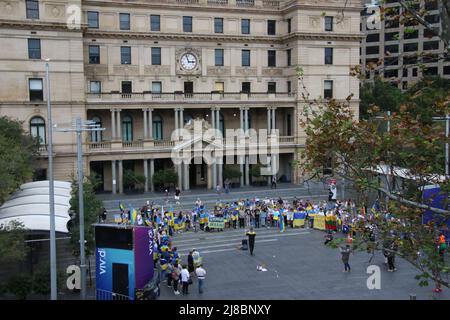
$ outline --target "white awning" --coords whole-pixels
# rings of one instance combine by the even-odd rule
[[[34,231],[50,231],[50,220],[49,191],[49,181],[39,181],[24,184],[14,193],[0,208],[0,224],[6,224],[14,220],[18,221],[23,223],[25,228]],[[62,181],[54,181],[55,207],[55,232],[68,233],[67,224],[70,219],[69,215],[71,194],[71,183]]]

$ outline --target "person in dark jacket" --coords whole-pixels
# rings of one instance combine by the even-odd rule
[[[347,244],[345,248],[340,248],[340,251],[342,256],[342,260],[345,268],[343,272],[350,272],[351,270],[349,263],[349,259],[351,251],[350,247],[351,246]]]
[[[253,227],[251,227],[249,232],[246,233],[247,237],[248,235],[249,246],[250,254],[253,255],[255,241],[256,231],[255,233]]]
[[[192,255],[192,251],[190,251],[188,257],[188,270],[190,274],[194,272],[195,271],[194,264],[194,260]]]

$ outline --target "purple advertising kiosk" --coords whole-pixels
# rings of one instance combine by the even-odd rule
[[[152,280],[154,271],[153,258],[153,229],[149,227],[129,225],[99,224],[95,224],[95,230],[96,252],[96,300],[135,300],[137,291],[142,290]]]

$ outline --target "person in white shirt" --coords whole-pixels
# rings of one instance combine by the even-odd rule
[[[186,265],[183,265],[182,269],[180,274],[182,283],[182,291],[183,295],[187,295],[188,294],[188,290],[190,277],[189,272],[187,269]]]
[[[196,272],[195,270],[198,279],[198,283],[199,293],[202,294],[203,292],[203,283],[205,279],[206,275],[206,270],[202,267],[201,263],[196,270]]]

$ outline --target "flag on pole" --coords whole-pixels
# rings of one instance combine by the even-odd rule
[[[279,220],[280,232],[284,232],[285,227],[284,224],[284,218],[282,214],[282,211],[280,210]]]
[[[125,211],[125,207],[123,203],[119,202],[119,208],[121,212],[124,212]]]

